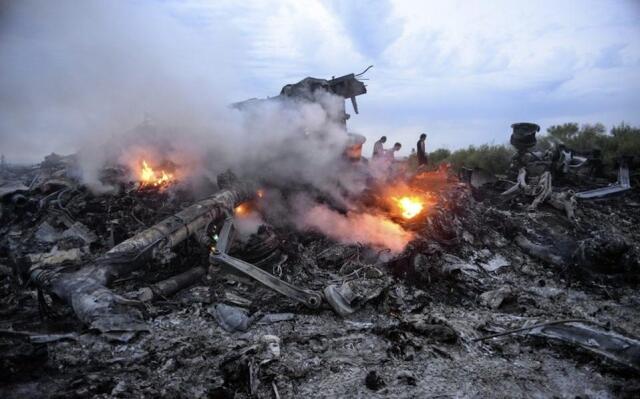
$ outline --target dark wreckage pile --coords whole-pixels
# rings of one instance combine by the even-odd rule
[[[198,194],[180,184],[174,165],[137,160],[139,172],[117,164],[105,167],[100,178],[117,189],[98,195],[78,179],[76,156],[50,155],[33,167],[0,166],[0,397],[210,397],[215,398],[370,397],[637,397],[640,392],[640,296],[637,291],[639,281],[640,201],[637,177],[630,172],[633,159],[620,159],[612,170],[592,155],[577,154],[561,145],[535,152],[537,124],[514,124],[511,143],[517,150],[512,169],[500,178],[477,170],[462,170],[457,176],[448,168],[408,170],[402,162],[394,164],[389,176],[372,178],[373,164],[360,159],[363,137],[351,134],[343,165],[366,183],[348,209],[312,187],[240,178],[228,170]],[[318,101],[318,90],[351,101],[357,114],[356,97],[367,91],[354,74],[328,80],[308,78],[297,84],[285,86],[276,100]],[[320,205],[306,209],[309,224],[295,226],[283,219],[289,199],[302,193]],[[349,117],[341,99],[336,121],[343,125]],[[269,98],[234,104],[237,109],[249,108]]]
[[[509,392],[508,396],[613,397],[637,395],[640,366],[638,266],[640,192],[633,188],[614,198],[562,202],[566,195],[549,187],[551,177],[525,178],[523,166],[516,184],[470,171],[460,180],[446,170],[419,172],[406,181],[410,186],[432,187],[430,209],[403,223],[413,237],[402,251],[392,252],[357,244],[338,243],[316,232],[283,228],[268,219],[247,237],[237,227],[248,212],[259,212],[270,191],[227,173],[219,175],[215,194],[200,200],[164,181],[124,183],[118,194],[95,195],[70,175],[75,158],[52,155],[35,168],[4,168],[2,172],[0,375],[2,397],[129,397],[152,396],[187,397],[426,397],[493,396],[498,392]],[[573,193],[587,187],[565,179]]]

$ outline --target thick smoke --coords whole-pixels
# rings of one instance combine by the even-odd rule
[[[238,96],[243,63],[239,61],[241,54],[233,49],[242,47],[234,28],[219,20],[214,31],[201,29],[184,18],[172,16],[168,5],[148,2],[59,1],[53,2],[27,0],[10,4],[3,10],[0,47],[0,148],[7,153],[9,161],[38,161],[47,152],[71,153],[79,151],[82,175],[86,183],[102,192],[98,174],[107,163],[122,162],[135,169],[143,156],[158,161],[168,159],[182,168],[183,175],[193,176],[194,172],[213,174],[228,167],[254,176],[260,173],[276,178],[288,178],[321,186],[327,184],[327,176],[336,171],[327,169],[339,154],[347,136],[333,121],[340,111],[342,99],[319,93],[316,103],[264,102],[243,113],[229,106]],[[308,140],[299,140],[300,132],[323,132],[322,137],[310,134]],[[150,123],[138,127],[144,119],[149,119]]]
[[[223,130],[225,125],[224,111],[234,87],[231,71],[236,54],[231,50],[235,46],[223,44],[229,40],[223,27],[204,35],[170,15],[165,6],[150,2],[64,1],[24,1],[3,3],[0,25],[0,145],[11,162],[34,162],[50,151],[69,154],[87,146],[100,149],[86,158],[100,164],[117,149],[112,147],[121,140],[122,135],[149,115],[160,125],[178,129],[193,139],[180,142],[204,139],[197,134],[209,130],[215,121],[216,130]]]
[[[25,0],[5,4],[0,19],[0,148],[11,162],[36,162],[49,152],[77,153],[82,181],[98,193],[114,189],[100,178],[106,165],[124,164],[135,174],[143,158],[158,167],[169,162],[181,181],[205,177],[214,182],[217,173],[230,168],[240,175],[277,183],[281,187],[310,186],[344,209],[351,208],[347,196],[362,189],[362,184],[342,169],[340,159],[348,137],[338,121],[344,116],[343,99],[324,92],[314,92],[314,101],[262,101],[241,111],[229,105],[248,96],[241,92],[243,71],[242,37],[233,26],[221,20],[212,28],[202,28],[185,16],[175,15],[168,3],[156,2],[58,1],[54,2]],[[329,234],[340,241],[348,238],[348,229],[361,222],[359,230],[372,230],[367,235],[355,237],[358,241],[399,247],[408,237],[391,225],[377,222],[366,216],[341,216],[310,202],[306,208],[312,210],[305,226],[323,230],[323,217],[339,226],[338,232]],[[383,239],[385,233],[397,238],[391,244]],[[257,96],[274,93],[250,93]]]
[[[354,244],[359,243],[388,248],[394,252],[401,252],[414,236],[410,232],[406,231],[399,225],[390,220],[384,215],[350,212],[345,215],[339,213],[323,205],[316,205],[304,214],[299,216],[300,227],[318,230],[329,237],[344,243]]]

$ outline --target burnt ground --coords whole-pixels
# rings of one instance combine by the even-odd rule
[[[638,397],[640,390],[639,370],[560,339],[548,339],[526,331],[482,341],[473,339],[523,326],[564,319],[579,319],[597,323],[602,330],[634,338],[640,335],[640,296],[637,289],[640,228],[640,192],[637,188],[617,198],[579,203],[576,222],[545,204],[534,212],[527,211],[528,198],[500,199],[500,184],[476,190],[455,181],[443,189],[439,205],[409,226],[418,236],[403,253],[395,256],[361,246],[340,245],[314,233],[302,234],[283,228],[274,228],[285,262],[265,266],[268,271],[304,288],[321,289],[329,284],[350,281],[360,294],[361,309],[343,318],[326,305],[313,311],[244,277],[213,270],[203,280],[173,296],[145,304],[149,331],[124,342],[111,339],[80,325],[68,307],[34,288],[25,277],[33,253],[45,253],[55,246],[60,250],[79,249],[64,261],[72,268],[88,262],[119,242],[184,207],[195,199],[184,193],[122,189],[121,194],[97,196],[67,182],[32,183],[42,171],[28,169],[13,173],[31,186],[25,203],[4,202],[0,235],[0,397],[308,397]],[[207,261],[207,249],[189,241],[176,249],[178,256],[168,265],[149,264],[139,273],[112,286],[115,292],[134,297],[135,290]],[[242,306],[257,319],[246,331],[228,332],[214,316],[216,303]],[[51,238],[41,231],[45,221],[58,232],[79,221],[96,234],[96,240],[90,243],[75,234]],[[558,264],[537,258],[517,244],[517,236],[525,237],[563,260]]]

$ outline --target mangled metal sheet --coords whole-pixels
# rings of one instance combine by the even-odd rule
[[[566,323],[549,325],[543,325],[532,329],[527,333],[530,335],[538,336],[576,345],[588,351],[595,353],[621,365],[640,371],[640,341],[634,338],[620,334],[610,330],[605,330],[592,324],[587,324],[579,322]]]
[[[576,198],[583,199],[583,200],[590,199],[601,198],[623,193],[631,189],[629,170],[627,164],[621,164],[618,171],[618,177],[616,183],[609,186],[581,192],[575,194]]]

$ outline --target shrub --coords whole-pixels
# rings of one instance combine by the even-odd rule
[[[438,164],[449,157],[451,155],[451,151],[447,149],[441,148],[429,153],[428,156],[429,162],[433,163],[434,164]]]
[[[477,167],[488,171],[492,173],[504,173],[507,169],[514,154],[514,150],[504,145],[489,145],[485,144],[478,147],[472,146],[452,152],[446,149],[439,149],[434,151],[429,154],[429,161],[434,164],[445,162],[451,163],[455,170],[459,170],[462,167],[472,168]]]

